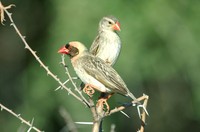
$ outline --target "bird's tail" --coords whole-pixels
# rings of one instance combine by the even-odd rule
[[[140,101],[138,100],[137,99],[130,91],[128,94],[128,96],[132,98],[135,102],[136,103],[139,105],[141,105]]]

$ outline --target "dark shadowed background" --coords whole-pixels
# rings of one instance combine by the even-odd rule
[[[4,5],[15,4],[16,7],[8,10],[13,13],[13,18],[16,24],[30,45],[37,53],[40,58],[49,68],[54,73],[63,81],[67,79],[63,67],[59,64],[61,57],[57,52],[60,47],[70,41],[77,40],[83,42],[88,48],[97,34],[98,22],[103,16],[110,15],[114,15],[120,20],[121,26],[121,32],[119,32],[122,42],[122,50],[119,58],[114,67],[119,73],[135,96],[138,97],[144,93],[150,96],[147,109],[150,115],[147,120],[146,132],[181,132],[196,131],[200,130],[200,16],[200,0],[166,0],[162,1],[158,0],[88,0],[27,0],[1,0]],[[64,119],[59,112],[60,108],[64,108],[71,116],[74,121],[92,121],[91,111],[82,104],[64,90],[53,91],[59,86],[57,82],[47,75],[45,71],[39,65],[32,55],[25,49],[23,44],[19,37],[10,25],[10,22],[6,16],[5,26],[0,25],[0,102],[17,113],[21,114],[24,119],[31,120],[34,118],[34,125],[42,130],[49,132],[68,132]],[[110,131],[111,124],[116,124],[116,132],[127,131],[136,131],[140,125],[136,110],[133,106],[125,111],[131,118],[126,117],[119,112],[104,119],[103,129],[106,132]],[[0,111],[0,132],[26,131],[28,127],[24,125],[16,118],[4,111]],[[109,101],[112,108],[128,100],[128,99],[119,95],[114,95]],[[79,131],[84,132],[91,131],[91,125],[77,125]],[[71,73],[75,76],[72,68],[69,59],[65,59],[68,66],[69,65]],[[71,87],[71,85],[66,86]]]

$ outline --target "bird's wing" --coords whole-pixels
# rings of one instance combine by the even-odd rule
[[[84,62],[82,63],[86,63],[83,66],[84,70],[90,75],[103,84],[108,88],[109,88],[113,91],[122,94],[127,94],[128,92],[128,90],[125,83],[124,82],[118,74],[112,67],[107,64],[102,60],[99,58],[92,56],[88,56],[88,58],[84,59]]]
[[[99,46],[100,41],[99,43],[100,39],[100,35],[98,35],[93,42],[90,48],[90,53],[96,56],[99,51],[99,48],[100,44]]]

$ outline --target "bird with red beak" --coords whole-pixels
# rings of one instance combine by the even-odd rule
[[[122,78],[119,75],[111,66],[104,61],[98,57],[95,56],[88,52],[87,48],[81,43],[76,41],[72,41],[74,42],[70,42],[63,47],[58,51],[58,53],[65,54],[69,56],[71,60],[72,65],[76,73],[85,85],[86,84],[84,89],[88,89],[86,88],[89,87],[98,91],[108,94],[112,94],[117,93],[122,95],[131,97],[134,100],[140,105],[140,102],[137,102],[137,100],[134,95],[130,92]],[[108,107],[106,108],[109,109],[109,105],[107,103],[107,99],[109,98],[102,98],[99,104],[104,104]],[[86,91],[86,93],[90,95],[92,93]],[[144,110],[146,110],[143,106]]]

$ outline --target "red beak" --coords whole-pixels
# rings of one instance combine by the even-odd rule
[[[113,25],[113,29],[117,31],[120,31],[120,23],[119,22],[115,22],[117,23]]]
[[[64,54],[68,54],[69,52],[69,50],[64,46],[60,49],[59,49],[58,53]]]

